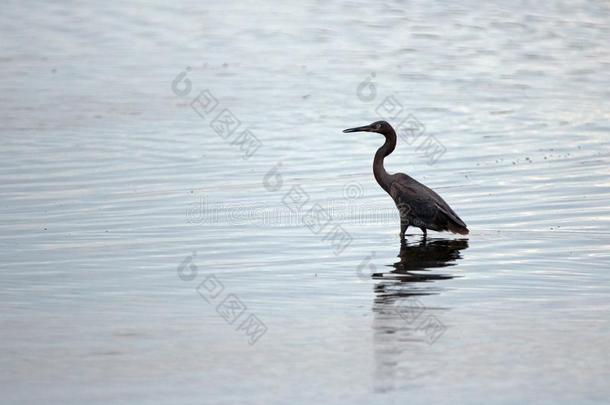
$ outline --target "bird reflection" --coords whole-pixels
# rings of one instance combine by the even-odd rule
[[[374,286],[375,298],[373,308],[374,355],[376,364],[375,379],[375,391],[382,392],[394,390],[405,384],[416,383],[420,374],[425,374],[426,370],[416,366],[413,362],[411,342],[426,346],[435,342],[444,332],[447,323],[446,312],[437,307],[431,307],[424,296],[441,293],[443,282],[455,278],[455,273],[449,271],[448,267],[455,266],[462,257],[461,251],[468,249],[468,239],[449,240],[445,239],[428,239],[418,243],[400,243],[399,261],[387,266],[392,270],[372,274],[372,278],[379,281]]]
[[[434,269],[457,265],[456,261],[461,259],[460,251],[468,248],[468,239],[449,240],[445,239],[424,239],[419,243],[408,244],[405,240],[401,241],[399,256],[400,260],[390,265],[393,269],[392,271],[372,274],[372,278],[382,280],[374,286],[377,297],[376,302],[390,301],[398,297],[406,297],[416,295],[428,295],[437,292],[429,283],[435,281],[455,278],[453,274],[436,272]],[[416,283],[428,283],[419,285]]]

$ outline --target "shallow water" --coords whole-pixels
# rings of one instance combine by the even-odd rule
[[[610,114],[606,106],[610,95],[610,9],[604,2],[565,2],[554,5],[467,2],[460,6],[426,2],[269,4],[230,2],[217,3],[72,5],[8,2],[0,16],[0,125],[3,141],[0,156],[1,359],[0,388],[9,403],[307,403],[438,402],[449,403],[603,403],[608,396],[610,317],[610,207]],[[438,191],[472,229],[467,238],[433,233],[425,245],[418,230],[409,230],[407,246],[398,242],[398,216],[391,200],[375,183],[371,171],[372,155],[383,140],[373,134],[341,134],[343,128],[365,124],[383,117],[405,130],[386,166],[390,172],[404,171]],[[214,131],[213,119],[226,107],[241,124],[232,136]],[[218,103],[212,112],[199,115],[191,104],[205,89]],[[257,150],[240,143],[246,128],[261,142]],[[310,221],[313,207],[324,221]]]

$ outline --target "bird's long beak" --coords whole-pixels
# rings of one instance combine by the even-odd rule
[[[367,126],[356,127],[343,130],[343,133],[360,132],[370,132],[371,130],[371,129],[370,125],[365,125]]]

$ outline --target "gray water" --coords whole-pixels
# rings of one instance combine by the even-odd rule
[[[610,138],[610,6],[602,1],[455,3],[435,2],[221,2],[60,4],[8,1],[0,14],[0,225],[0,359],[0,387],[4,403],[173,403],[177,404],[294,403],[605,403],[610,393],[610,271]],[[405,247],[398,242],[398,215],[390,198],[376,185],[371,172],[372,156],[384,139],[371,133],[342,134],[340,130],[385,118],[403,130],[397,149],[385,162],[389,172],[406,172],[439,192],[471,228],[467,238],[431,232],[425,244],[418,229],[409,229]],[[241,125],[229,136],[214,120],[225,108]]]

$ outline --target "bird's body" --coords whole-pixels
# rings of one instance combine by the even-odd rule
[[[389,174],[385,169],[383,163],[384,158],[394,151],[396,144],[396,133],[389,123],[385,121],[379,121],[366,126],[347,129],[342,132],[376,132],[385,136],[385,142],[376,152],[373,164],[373,173],[378,184],[392,197],[400,214],[401,226],[400,234],[402,239],[408,227],[412,226],[420,228],[426,237],[428,229],[440,232],[447,231],[464,235],[470,233],[466,225],[444,200],[434,191],[411,177],[403,173]]]

